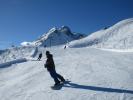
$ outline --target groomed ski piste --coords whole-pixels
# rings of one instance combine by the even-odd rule
[[[34,58],[28,58],[26,62],[20,63],[19,62],[7,67],[1,68],[0,69],[0,100],[133,100],[133,66],[132,68],[133,63],[132,58],[133,60],[133,52],[116,52],[108,51],[92,48],[68,48],[64,50],[63,48],[59,47],[54,47],[50,48],[39,48],[43,53],[43,57],[41,61],[37,61],[37,56]],[[47,50],[48,50],[53,54],[57,71],[59,73],[71,81],[70,83],[66,84],[59,90],[53,90],[50,88],[54,83],[53,79],[52,79],[47,71],[44,67],[44,64],[46,59],[45,52]]]
[[[0,100],[133,100],[133,51],[132,32],[133,20],[132,18],[120,22],[113,26],[105,30],[101,30],[92,34],[92,35],[86,37],[82,39],[74,40],[68,44],[65,38],[69,36],[68,35],[64,37],[64,35],[60,35],[59,34],[63,34],[60,28],[56,31],[50,31],[37,40],[32,42],[24,42],[23,46],[17,47],[12,48],[4,50],[0,50]],[[44,66],[46,59],[45,53],[48,49],[53,55],[56,67],[57,73],[63,75],[65,79],[67,79],[72,82],[63,85],[60,89],[56,90],[52,90],[50,86],[53,86],[54,82],[47,71]],[[49,39],[49,34],[53,36],[54,40],[54,46],[51,45]],[[43,56],[40,62],[37,60],[38,56],[42,51]],[[66,41],[60,39],[56,42],[57,38],[62,38]],[[47,45],[49,47],[44,47],[43,44]],[[68,47],[64,50],[64,45]],[[61,43],[63,45],[56,45]],[[56,36],[59,35],[61,37]],[[38,45],[32,45],[37,44]]]

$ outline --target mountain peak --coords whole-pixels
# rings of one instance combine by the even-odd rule
[[[32,42],[25,42],[21,43],[21,45],[26,46],[32,45],[33,46],[48,46],[46,47],[59,45],[66,44],[68,42],[78,39],[82,36],[84,37],[85,35],[80,34],[78,33],[79,34],[74,34],[72,33],[70,28],[67,26],[63,26],[60,28],[54,27],[50,29],[47,33],[45,33],[38,39]]]
[[[48,33],[52,33],[58,31],[58,28],[55,27],[51,28],[48,32]]]

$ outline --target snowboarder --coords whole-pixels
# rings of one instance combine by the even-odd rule
[[[60,82],[65,82],[65,78],[64,80],[63,76],[59,75],[61,74],[56,73],[55,64],[54,65],[53,55],[49,53],[51,52],[47,51],[46,50],[46,55],[47,59],[45,65],[45,69],[46,67],[51,76],[54,80],[55,82],[54,86],[56,86],[60,84]]]
[[[40,53],[38,59],[36,60],[39,60],[39,62],[42,57],[42,53]]]

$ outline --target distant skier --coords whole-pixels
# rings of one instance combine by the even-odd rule
[[[64,49],[66,49],[66,45],[65,44]]]
[[[40,53],[38,59],[36,59],[40,61],[42,57],[42,53]]]
[[[45,65],[45,69],[46,67],[51,76],[54,80],[55,82],[54,86],[61,84],[59,83],[61,82],[65,82],[65,78],[64,80],[63,76],[59,75],[61,74],[56,73],[55,64],[54,65],[53,55],[49,53],[51,52],[47,51],[46,50],[46,55],[47,59]]]

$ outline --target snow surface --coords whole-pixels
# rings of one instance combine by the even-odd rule
[[[59,47],[54,47],[50,48],[38,48],[38,51],[42,51],[43,53],[43,57],[41,61],[36,61],[37,55],[33,58],[32,59],[30,58],[27,62],[19,63],[14,64],[9,67],[5,68],[0,68],[0,100],[133,100],[133,65],[133,53],[131,52],[116,52],[108,51],[92,48],[69,48],[65,49],[65,50]],[[46,59],[45,54],[45,50],[50,50],[53,55],[54,58],[57,71],[59,73],[71,81],[70,83],[66,84],[59,90],[53,90],[49,87],[54,84],[54,82],[47,71],[44,67],[44,63]],[[20,56],[23,56],[23,53],[19,53]]]
[[[101,48],[110,49],[133,49],[133,18],[129,18],[131,19],[127,19],[119,22],[111,27],[110,27],[107,29],[103,29],[93,33],[85,38],[79,40],[73,41],[69,44],[69,47],[84,47],[89,46]]]

